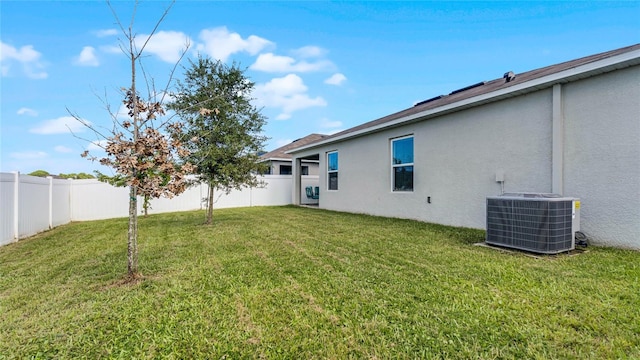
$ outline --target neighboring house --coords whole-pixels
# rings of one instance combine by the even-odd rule
[[[269,170],[265,174],[278,175],[292,175],[292,156],[286,152],[318,141],[327,137],[327,135],[317,134],[311,134],[296,140],[286,145],[261,155],[262,162],[267,162],[269,166]],[[302,175],[318,175],[318,159],[306,159],[302,161],[300,173]]]
[[[320,208],[411,219],[464,227],[486,228],[486,197],[508,192],[554,193],[581,199],[581,228],[593,244],[640,249],[640,44],[631,46],[517,74],[508,71],[502,78],[477,84],[423,101],[410,108],[346,130],[315,142],[288,151],[293,157],[293,203],[301,203],[301,168],[308,159],[319,160]]]

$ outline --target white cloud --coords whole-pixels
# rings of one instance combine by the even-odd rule
[[[340,73],[337,73],[328,78],[324,81],[325,84],[334,85],[338,86],[342,84],[347,79],[344,75]]]
[[[3,42],[0,42],[0,59],[2,76],[9,76],[13,63],[19,63],[22,67],[23,71],[26,76],[33,79],[43,79],[48,77],[48,74],[43,70],[44,64],[41,60],[41,53],[35,50],[32,45],[28,45],[24,46],[19,49]]]
[[[79,56],[75,59],[74,64],[82,66],[99,66],[99,62],[94,48],[90,46],[84,46]]]
[[[275,78],[264,84],[257,84],[252,95],[256,100],[258,106],[279,108],[283,111],[275,118],[282,121],[290,118],[292,113],[298,110],[318,106],[327,106],[326,101],[321,97],[311,98],[307,93],[307,88],[300,77],[294,74],[290,74],[281,78]]]
[[[21,160],[40,159],[48,157],[48,153],[41,151],[27,151],[23,152],[13,152],[9,154],[9,157],[15,159]]]
[[[284,77],[280,78],[275,78],[265,84],[260,84],[256,85],[256,88],[260,88],[270,93],[275,93],[279,94],[283,96],[288,96],[300,93],[306,92],[308,88],[304,84],[302,79],[297,75],[293,74],[289,74]]]
[[[230,55],[240,52],[245,52],[251,55],[255,55],[264,49],[273,45],[271,41],[251,34],[248,38],[244,39],[237,33],[232,33],[225,27],[218,27],[211,29],[206,29],[201,31],[199,37],[204,42],[198,45],[196,49],[216,59],[226,62]]]
[[[67,116],[61,117],[55,119],[47,120],[34,127],[29,130],[29,132],[37,134],[41,134],[45,135],[56,134],[68,133],[70,130],[74,132],[82,132],[87,128],[79,121],[71,116]],[[91,122],[84,121],[88,124]]]
[[[326,118],[322,118],[320,121],[320,127],[323,128],[338,128],[343,126],[343,123],[340,121],[332,121]]]
[[[55,146],[54,149],[56,152],[63,153],[69,153],[73,152],[73,149],[70,148],[62,145],[57,145],[59,146]]]
[[[181,32],[171,31],[159,31],[151,37],[144,50],[145,53],[149,54],[149,53],[157,55],[160,59],[166,62],[173,63],[177,62],[180,58],[180,55],[186,50],[188,45],[191,44],[191,39],[185,34]],[[148,39],[149,35],[140,35],[136,37],[136,46],[140,49]]]
[[[293,51],[293,54],[301,58],[306,58],[319,57],[323,56],[328,52],[324,49],[316,46],[304,46],[304,47],[297,49]]]
[[[265,54],[260,54],[255,63],[250,66],[250,69],[259,71],[270,72],[310,72],[334,69],[334,64],[327,60],[320,60],[313,62],[301,61],[297,61],[292,57],[276,55],[272,53],[267,53]]]
[[[114,29],[102,29],[104,30],[100,30],[96,31],[96,36],[99,37],[105,37],[114,36],[118,34],[118,30]]]
[[[21,107],[17,112],[18,115],[37,116],[38,114],[38,112],[32,109],[24,107]]]

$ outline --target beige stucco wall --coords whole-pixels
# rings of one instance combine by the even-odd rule
[[[501,194],[501,186],[496,181],[496,172],[504,172],[504,192],[552,192],[552,165],[553,91],[550,87],[545,89],[420,122],[301,152],[297,157],[320,153],[320,180],[321,192],[319,207],[327,209],[413,219],[450,225],[485,228],[486,217],[485,197]],[[561,174],[565,196],[579,197],[582,201],[581,228],[596,244],[640,249],[640,67],[636,67],[562,85],[561,94],[564,128],[560,139],[563,151]],[[409,193],[391,192],[390,138],[414,134],[414,191]],[[326,181],[326,151],[339,151],[339,191],[328,191]]]
[[[292,166],[292,161],[286,161],[272,160],[270,163],[271,173],[269,174],[275,175],[279,175],[280,173],[280,165],[283,165]],[[307,175],[318,175],[319,169],[318,171],[319,166],[317,162],[305,162],[307,161],[303,162],[303,166],[308,166],[309,168],[309,174]]]
[[[563,109],[565,121],[564,176],[564,188],[567,195],[581,197],[581,229],[596,243],[619,247],[640,249],[640,67],[636,66],[569,84],[563,86]]]
[[[485,228],[485,196],[500,194],[501,189],[495,178],[496,171],[504,171],[507,191],[550,192],[551,91],[541,91],[536,93],[414,124],[374,134],[320,149],[321,166],[320,181],[323,191],[320,201],[320,207],[336,210],[415,219],[450,225]],[[410,134],[414,135],[414,192],[391,192],[390,139]],[[339,191],[326,190],[325,152],[333,150],[339,151]]]

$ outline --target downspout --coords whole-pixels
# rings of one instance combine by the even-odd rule
[[[556,84],[553,86],[552,105],[552,152],[551,157],[552,189],[552,193],[562,195],[564,191],[564,172],[563,174],[564,166],[564,115],[562,109],[563,109],[562,86],[561,84]]]

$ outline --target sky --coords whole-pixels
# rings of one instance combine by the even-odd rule
[[[357,2],[189,1],[179,0],[172,6],[147,46],[143,62],[146,79],[153,79],[156,91],[173,88],[175,79],[181,79],[190,61],[202,56],[241,66],[255,86],[252,96],[268,123],[263,127],[267,152],[311,133],[331,134],[406,109],[417,102],[473,84],[499,78],[507,71],[518,73],[598,53],[640,43],[640,1],[508,2],[459,1],[455,2]],[[112,1],[112,10],[104,1],[1,1],[0,6],[1,75],[0,82],[0,171],[28,173],[41,169],[53,174],[101,171],[113,173],[96,163],[80,157],[84,149],[99,157],[102,153],[96,143],[102,139],[70,116],[72,112],[98,129],[111,129],[111,112],[117,114],[121,108],[121,88],[130,86],[130,63],[120,49],[124,37],[121,28],[131,24],[139,42],[147,38],[171,2],[163,1],[140,1],[134,16],[134,2]],[[185,56],[169,80],[172,70],[188,43]],[[137,86],[146,92],[145,79],[140,79]]]

